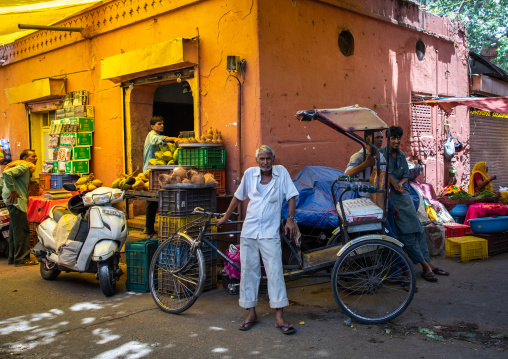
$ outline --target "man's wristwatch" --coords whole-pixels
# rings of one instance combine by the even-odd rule
[[[295,223],[296,221],[295,216],[293,215],[288,215],[288,219],[292,219]]]

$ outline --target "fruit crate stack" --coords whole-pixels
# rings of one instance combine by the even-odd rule
[[[51,174],[49,173],[40,173],[39,176],[39,183],[40,193],[41,195],[43,191],[47,189],[51,189],[51,184],[50,180],[51,178]]]
[[[207,211],[216,212],[217,198],[217,193],[215,188],[197,188],[195,189],[172,189],[159,191],[159,240],[162,242],[171,237],[179,230],[194,239],[199,235],[203,222],[199,220],[203,215],[193,215],[192,212],[196,207],[200,207]],[[217,281],[217,270],[216,272],[217,259],[216,252],[209,247],[203,246],[203,252],[205,259],[205,266],[207,275],[204,290],[216,289]],[[210,226],[210,232],[216,232],[216,226]],[[194,221],[196,225],[192,225]],[[216,240],[214,245],[216,246]]]
[[[90,168],[89,163],[91,159],[93,140],[92,140],[94,129],[94,110],[93,106],[88,106],[88,91],[77,91],[68,93],[64,97],[64,107],[60,109],[56,110],[56,119],[51,120],[49,135],[49,143],[48,148],[51,158],[44,164],[52,167],[53,173],[77,174],[86,174],[90,173]]]
[[[204,173],[212,173],[215,179],[218,183],[217,190],[218,195],[226,195],[225,184],[225,169],[226,157],[225,148],[221,146],[212,147],[196,147],[188,148],[182,147],[179,151],[179,164],[185,166],[191,166]]]
[[[136,242],[128,242],[125,244],[125,248],[127,267],[127,272],[126,289],[129,291],[144,292],[149,292],[149,270],[152,259],[158,247],[158,239],[147,238]]]

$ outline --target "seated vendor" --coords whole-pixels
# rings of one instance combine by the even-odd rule
[[[496,175],[489,177],[488,174],[488,167],[486,161],[480,161],[474,165],[471,175],[468,189],[468,193],[472,196],[477,196],[481,192],[486,189],[492,191],[493,189],[492,181],[496,179]]]
[[[398,210],[398,217],[395,222],[396,231],[400,240],[404,245],[404,248],[413,262],[421,264],[423,269],[422,277],[426,280],[432,282],[437,282],[436,274],[446,276],[450,274],[431,263],[424,229],[418,218],[413,202],[410,196],[408,188],[404,185],[409,179],[409,168],[404,153],[399,149],[403,133],[403,128],[394,125],[390,129],[390,148],[384,147],[381,151],[386,157],[391,155],[388,169],[390,185],[390,196],[394,205]]]

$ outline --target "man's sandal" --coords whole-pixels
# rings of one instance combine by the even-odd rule
[[[445,276],[449,276],[449,272],[446,271],[441,269],[442,268],[437,267],[432,270],[433,272],[434,273],[438,275]]]
[[[422,275],[423,279],[430,282],[437,282],[438,280],[433,272],[428,272],[430,273],[423,272]]]

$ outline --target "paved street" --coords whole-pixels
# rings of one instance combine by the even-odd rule
[[[264,358],[294,357],[301,358],[399,358],[507,358],[508,352],[508,252],[485,260],[460,263],[455,259],[439,259],[434,262],[452,273],[450,277],[440,277],[437,284],[425,282],[418,276],[417,283],[419,290],[408,310],[391,324],[374,326],[361,325],[354,322],[350,325],[345,324],[346,316],[339,311],[326,278],[301,279],[287,284],[291,304],[286,313],[287,319],[296,325],[297,333],[291,336],[282,335],[274,326],[274,314],[263,295],[258,308],[260,323],[248,332],[241,332],[236,328],[247,313],[237,306],[238,297],[229,295],[221,289],[204,293],[190,310],[180,315],[166,314],[159,310],[148,293],[125,292],[125,275],[114,298],[104,297],[94,276],[89,274],[63,273],[54,282],[44,281],[40,276],[38,266],[16,268],[7,265],[5,258],[0,259],[0,276],[2,283],[0,294],[0,358],[22,357],[27,358]]]

